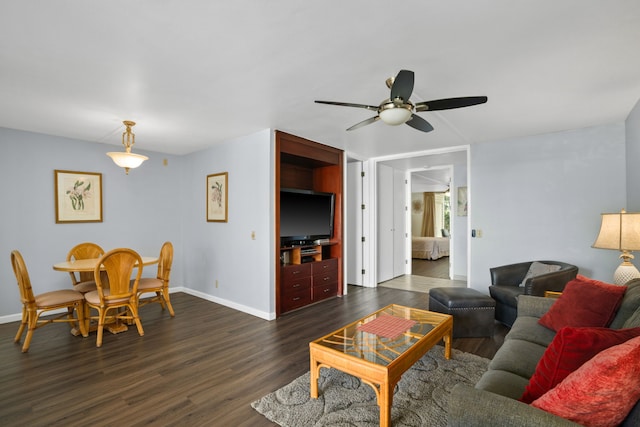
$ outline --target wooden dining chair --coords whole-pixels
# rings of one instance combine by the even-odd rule
[[[23,353],[28,351],[33,334],[36,329],[47,324],[60,322],[79,323],[81,332],[84,337],[88,336],[84,315],[84,299],[82,293],[70,289],[50,291],[38,295],[34,295],[27,268],[23,258],[19,251],[15,250],[11,252],[11,261],[20,291],[22,306],[22,319],[17,333],[13,342],[19,342],[26,326],[27,332],[22,348]],[[68,309],[67,313],[57,314],[54,318],[40,319],[41,314],[54,310],[64,309]],[[77,314],[77,320],[73,315],[74,309]]]
[[[161,304],[163,310],[167,308],[171,317],[176,316],[170,301],[169,288],[170,275],[173,257],[173,246],[171,242],[165,242],[161,248],[156,278],[141,278],[138,287],[137,298],[139,307],[154,302]],[[141,300],[140,296],[146,293],[155,293],[155,296]]]
[[[71,261],[83,259],[87,259],[100,258],[105,252],[99,245],[89,242],[84,242],[75,246],[68,252],[66,260]],[[93,272],[69,272],[72,282],[73,288],[78,291],[84,294],[90,291],[96,290],[96,285]]]
[[[96,283],[97,289],[89,292],[84,295],[86,303],[90,309],[98,310],[98,324],[96,346],[101,348],[103,337],[104,327],[108,319],[118,324],[123,320],[133,320],[136,325],[139,335],[143,337],[144,333],[138,314],[137,299],[137,290],[143,267],[142,259],[138,253],[131,249],[123,248],[118,248],[105,253],[98,262],[94,270],[94,279]],[[137,271],[135,279],[130,280],[135,267]],[[101,268],[105,269],[105,274],[101,275]],[[107,316],[110,311],[111,315]]]

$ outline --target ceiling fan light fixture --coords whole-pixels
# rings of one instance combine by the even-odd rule
[[[406,104],[399,106],[392,102],[386,105],[392,105],[386,108],[382,108],[379,114],[381,120],[387,124],[392,125],[398,125],[406,123],[411,117],[412,113],[411,109],[411,105]]]
[[[125,152],[110,152],[106,153],[114,162],[118,166],[124,168],[127,175],[130,169],[139,167],[145,160],[149,160],[147,156],[131,153],[131,149],[135,141],[135,134],[131,131],[131,127],[135,126],[135,122],[129,121],[122,121],[126,128],[122,135],[122,142],[125,148]]]

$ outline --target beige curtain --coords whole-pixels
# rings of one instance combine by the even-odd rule
[[[431,192],[424,192],[423,194],[424,200],[423,204],[424,208],[422,224],[421,236],[428,237],[435,237],[434,226],[435,204],[435,193]]]

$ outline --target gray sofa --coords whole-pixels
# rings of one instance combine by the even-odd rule
[[[523,295],[518,298],[518,316],[504,342],[489,365],[488,371],[483,375],[474,388],[458,384],[454,387],[449,402],[448,425],[453,427],[486,426],[577,426],[577,424],[518,401],[522,395],[542,355],[555,336],[555,332],[538,324],[539,319],[555,301],[555,299]],[[640,278],[629,282],[620,308],[610,326],[614,329],[640,326]],[[622,426],[640,426],[640,403],[637,403]]]

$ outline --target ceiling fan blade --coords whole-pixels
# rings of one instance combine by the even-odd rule
[[[373,111],[378,111],[379,106],[374,106],[361,104],[347,103],[341,102],[325,101],[315,100],[316,103],[332,105],[344,106],[349,107],[362,108]]]
[[[427,121],[421,117],[414,114],[412,114],[412,117],[405,123],[413,128],[424,132],[429,132],[433,130],[434,129],[432,125]]]
[[[395,78],[391,87],[391,91],[390,100],[394,100],[397,98],[401,98],[404,102],[408,101],[412,93],[414,85],[414,72],[407,70],[401,70]]]
[[[473,97],[463,97],[442,99],[429,101],[421,102],[415,104],[415,109],[417,112],[426,111],[431,111],[452,109],[466,107],[486,103],[488,99],[486,96],[475,96]]]
[[[378,121],[381,118],[377,115],[375,116],[360,122],[354,125],[347,129],[347,131],[351,131]]]

